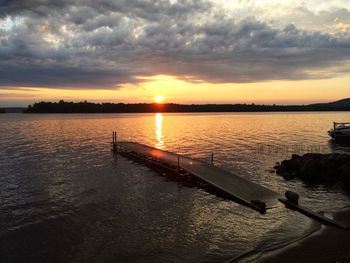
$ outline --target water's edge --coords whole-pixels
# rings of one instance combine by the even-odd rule
[[[295,244],[315,234],[322,230],[324,227],[319,223],[315,221],[313,221],[313,222],[309,229],[306,230],[304,234],[298,237],[291,238],[291,239],[269,248],[264,249],[260,250],[256,250],[254,249],[250,251],[248,251],[238,256],[228,260],[224,262],[227,263],[234,263],[238,262],[240,263],[255,262],[258,260],[267,253],[284,249],[291,245]]]

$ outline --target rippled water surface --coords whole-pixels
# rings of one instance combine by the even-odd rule
[[[245,207],[211,194],[197,187],[188,187],[159,176],[150,169],[123,158],[116,159],[111,155],[110,144],[112,131],[117,131],[119,140],[130,140],[209,161],[210,152],[214,152],[215,164],[223,168],[281,193],[288,189],[300,192],[302,204],[318,210],[339,208],[349,203],[349,197],[336,188],[308,187],[297,181],[285,181],[270,172],[275,163],[289,157],[291,153],[349,151],[348,146],[331,144],[326,133],[333,121],[350,121],[350,113],[225,113],[221,114],[150,114],[42,115],[2,114],[0,120],[0,262],[222,262],[252,250],[259,251],[301,236],[310,228],[311,220],[280,205],[263,215]]]

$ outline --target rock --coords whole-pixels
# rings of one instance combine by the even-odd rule
[[[277,174],[283,177],[284,179],[289,180],[294,179],[296,177],[297,173],[296,171],[291,170],[285,165],[279,165],[281,166],[277,166],[276,170],[276,174]]]
[[[305,162],[311,159],[313,160],[317,160],[322,158],[322,154],[314,153],[306,153],[308,154],[304,154],[302,157],[304,163]]]
[[[340,173],[340,179],[343,184],[343,186],[346,190],[350,190],[350,163],[348,163],[344,165],[339,169]]]
[[[344,189],[350,191],[350,177],[348,176],[346,177],[342,177],[342,185]]]
[[[342,161],[339,161],[338,157],[336,156],[328,155],[324,155],[322,159],[322,164],[323,162],[324,166],[330,169],[336,170],[338,167],[342,165]]]
[[[340,175],[341,177],[346,176],[350,176],[350,162],[345,164],[341,167],[340,166],[339,172],[340,170]]]
[[[349,162],[350,162],[350,160],[349,155],[341,154],[339,154],[336,159],[338,161],[336,161],[338,166],[340,167],[344,165]]]
[[[285,180],[291,180],[295,178],[297,174],[296,172],[286,172],[281,175]]]
[[[299,159],[302,157],[296,154],[292,154],[292,160]]]
[[[281,166],[278,166],[276,170],[276,174],[277,174],[283,177],[284,175],[289,173],[288,170],[287,166],[283,165],[279,165]]]
[[[287,180],[299,178],[305,182],[314,184],[335,185],[335,184],[342,185],[346,189],[350,191],[350,154],[337,154],[339,153],[325,154],[309,153],[301,156],[293,154],[291,159],[282,161],[281,164],[275,166],[276,173]]]
[[[309,159],[309,161],[308,159],[300,170],[299,175],[302,179],[311,183],[317,183],[319,180],[320,175],[322,172],[322,165],[320,161],[319,160]]]
[[[317,160],[309,159],[300,170],[299,177],[309,183],[313,183],[318,184],[316,183],[330,184],[335,183],[337,180],[337,175],[336,170],[329,166],[324,162],[323,162],[319,159]]]
[[[276,167],[276,173],[279,175],[281,175],[285,172],[287,172],[287,167],[284,165],[280,165]]]
[[[289,171],[296,171],[298,173],[300,170],[302,166],[303,165],[302,160],[301,158],[294,158],[296,159],[292,159],[287,162],[286,165]]]

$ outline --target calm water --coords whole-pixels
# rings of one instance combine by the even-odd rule
[[[215,152],[215,164],[281,193],[288,189],[301,193],[303,204],[317,210],[340,208],[349,203],[349,198],[338,189],[318,187],[308,187],[297,181],[285,181],[270,172],[275,163],[289,157],[292,153],[350,151],[344,146],[331,144],[326,133],[333,121],[350,121],[350,113],[245,113],[231,114],[139,114],[73,115],[38,115],[0,114],[0,262],[221,262],[252,250],[261,251],[305,234],[313,223],[307,218],[280,206],[261,215],[254,211],[196,188],[190,188],[159,176],[150,169],[122,158],[115,160],[110,152],[111,131],[118,131],[118,139],[136,141],[167,150],[189,155],[207,161],[211,152]]]

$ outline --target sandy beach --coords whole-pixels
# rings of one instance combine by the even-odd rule
[[[312,234],[297,242],[291,244],[281,249],[274,251],[268,252],[261,256],[258,261],[259,263],[268,262],[282,262],[286,263],[291,262],[331,262],[350,262],[350,230],[339,229],[339,228],[328,226],[323,226],[320,230]],[[350,207],[347,207],[334,215],[334,218],[345,224],[350,225]]]

